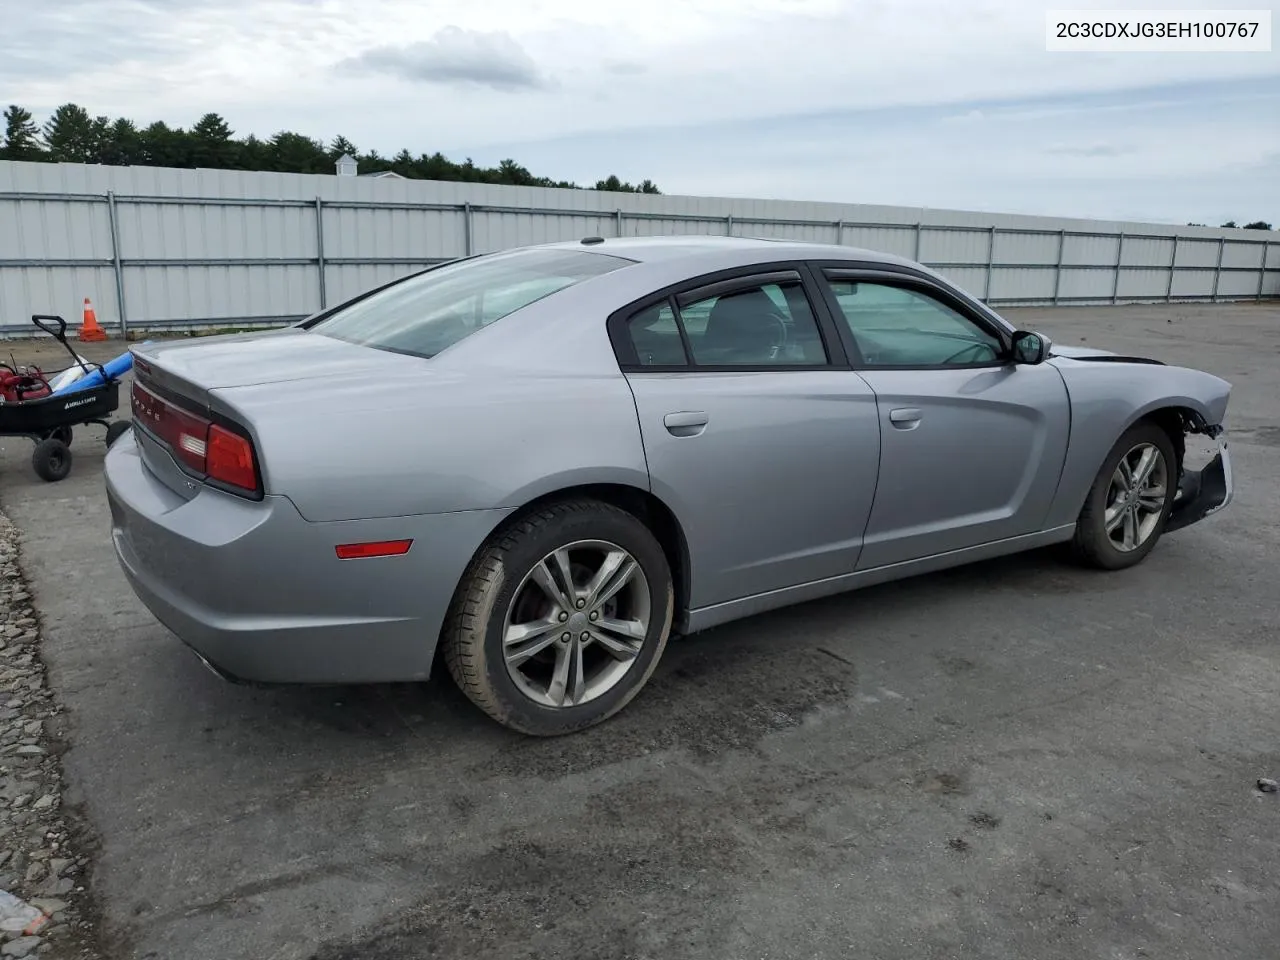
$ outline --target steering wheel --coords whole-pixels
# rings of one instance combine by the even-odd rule
[[[988,344],[978,342],[970,345],[943,360],[942,364],[949,364],[958,361],[959,358],[975,351],[990,351]],[[978,362],[984,358],[977,356],[970,362]]]

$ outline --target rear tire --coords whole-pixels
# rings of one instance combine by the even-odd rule
[[[40,441],[36,446],[32,458],[33,469],[40,478],[48,482],[55,482],[63,479],[69,474],[72,464],[72,455],[68,446],[59,439],[50,437]]]
[[[1178,465],[1173,444],[1167,432],[1154,423],[1136,423],[1115,444],[1096,477],[1079,515],[1072,545],[1075,558],[1085,565],[1104,570],[1119,570],[1134,566],[1146,558],[1161,537],[1177,491]],[[1134,468],[1147,469],[1145,481],[1135,484]],[[1149,469],[1145,458],[1151,456]]]
[[[448,671],[468,698],[501,725],[531,736],[558,736],[599,724],[625,707],[648,681],[662,654],[671,631],[674,603],[673,577],[663,549],[651,532],[637,517],[609,504],[588,499],[553,503],[521,518],[497,533],[479,552],[460,581],[440,642]],[[562,570],[569,570],[570,588],[565,590]]]

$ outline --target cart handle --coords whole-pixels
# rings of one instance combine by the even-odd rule
[[[66,339],[65,335],[67,323],[61,316],[34,314],[31,318],[33,323],[40,329],[52,336],[61,343],[71,356],[74,363],[82,369],[88,375],[91,371],[91,367],[102,373],[104,381],[108,379],[102,364],[92,361],[87,362],[80,359]],[[57,324],[56,332],[45,322],[52,322]]]
[[[61,316],[36,314],[31,317],[32,322],[38,327],[58,340],[65,342],[66,321]],[[52,322],[57,324],[58,328],[56,333],[46,322]]]

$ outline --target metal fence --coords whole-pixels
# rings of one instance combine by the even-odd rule
[[[598,235],[713,234],[780,237],[831,242],[905,255],[931,266],[992,305],[1258,300],[1280,294],[1280,240],[1269,232],[1101,223],[917,209],[609,194],[575,191],[274,174],[0,163],[0,333],[29,334],[31,312],[59,312],[78,322],[80,303],[88,295],[104,325],[121,333],[188,327],[235,327],[287,323],[411,270],[453,258],[526,243]],[[65,189],[78,173],[108,190]],[[133,192],[141,176],[155,192]],[[3,189],[32,180],[29,189]]]

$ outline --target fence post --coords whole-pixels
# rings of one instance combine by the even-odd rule
[[[1225,237],[1220,237],[1219,242],[1211,296],[1211,302],[1217,301],[1221,269],[1225,244]]]
[[[470,257],[473,252],[472,219],[472,211],[470,202],[468,201],[462,204],[464,237],[464,255]]]
[[[991,293],[991,285],[994,260],[994,247],[997,229],[994,225],[990,228],[989,235],[989,243],[986,274],[983,299],[984,302],[989,302]]]
[[[1060,285],[1064,255],[1066,230],[1064,229],[1059,231],[1059,241],[1056,261],[1052,299],[1052,303],[1056,306],[1059,300]]]
[[[321,196],[315,196],[315,214],[318,276],[319,305],[322,310],[327,307],[326,280],[326,269],[324,245],[323,205]]]
[[[912,259],[917,262],[920,262],[922,223],[918,221],[914,226],[914,238],[913,255]]]
[[[1123,244],[1125,237],[1124,233],[1120,232],[1118,239],[1118,243],[1116,259],[1113,272],[1113,286],[1111,298],[1112,305],[1115,305],[1118,301],[1118,291],[1123,253]]]
[[[617,208],[615,211],[615,235],[620,238],[623,236],[623,214],[621,209]]]
[[[116,298],[121,330],[121,339],[128,340],[128,323],[119,236],[118,218],[114,192],[108,191],[107,196],[110,236],[114,277],[116,289]]]
[[[1165,300],[1167,304],[1172,301],[1172,288],[1176,273],[1176,261],[1178,250],[1178,246],[1180,237],[1174,234],[1173,241],[1173,247],[1169,263],[1169,274],[1167,282]]]
[[[836,246],[844,246],[844,234],[845,224],[843,220],[838,220],[835,225],[836,229]]]
[[[1262,299],[1265,281],[1265,276],[1267,269],[1267,262],[1269,254],[1270,241],[1263,241],[1262,246],[1262,256],[1259,271],[1259,278],[1258,287],[1255,299],[1259,301]]]
[[[733,236],[734,220],[732,213],[726,216],[726,228],[727,226],[726,235],[729,236]]]

